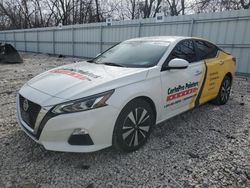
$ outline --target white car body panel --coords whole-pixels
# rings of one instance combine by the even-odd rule
[[[146,77],[148,70],[144,68],[124,68],[112,66],[99,65],[91,63],[83,62],[73,64],[60,67],[48,71],[30,80],[27,84],[31,87],[52,96],[56,96],[56,97],[69,100],[73,100],[105,91],[126,85],[136,82],[144,80]],[[70,70],[79,71],[83,71],[85,74],[84,80],[78,79],[72,76],[61,73],[54,73],[55,70],[59,70],[66,71]]]
[[[107,106],[102,108],[96,109],[94,113],[97,118],[93,117],[93,113],[92,110],[83,112],[68,114],[64,116],[57,116],[49,120],[44,128],[42,133],[40,137],[41,143],[46,149],[51,150],[68,151],[77,152],[82,151],[86,152],[90,152],[94,151],[108,147],[112,145],[112,135],[115,121],[118,116],[120,111],[115,108],[111,106]],[[87,130],[95,145],[89,146],[73,146],[68,144],[68,140],[69,136],[76,128],[82,128]],[[112,116],[109,115],[112,114]]]
[[[21,94],[23,96],[29,96],[29,100],[36,103],[41,105],[44,106],[52,106],[66,101],[66,100],[61,98],[49,95],[48,94],[36,89],[31,87],[27,84],[26,84],[20,89],[19,94]]]
[[[190,103],[192,99],[192,98],[186,99],[188,100],[183,100],[177,104],[178,100],[178,99],[174,100],[170,100],[166,102],[166,94],[172,95],[170,94],[168,90],[176,87],[177,86],[186,87],[182,90],[188,90],[190,89],[185,86],[188,84],[193,83],[197,83],[197,87],[190,87],[193,88],[197,88],[198,90],[198,83],[200,82],[203,69],[202,70],[203,66],[202,67],[203,62],[196,62],[188,66],[188,68],[181,70],[175,70],[165,71],[161,72],[162,90],[163,96],[162,100],[162,104],[166,103],[165,107],[163,111],[164,114],[168,114],[166,118],[169,118],[186,110]],[[193,95],[195,93],[193,92],[184,96],[188,97],[187,98]]]

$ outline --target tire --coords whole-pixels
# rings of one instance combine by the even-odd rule
[[[216,105],[222,105],[226,104],[229,98],[230,94],[232,81],[230,77],[229,76],[225,76],[220,87],[219,93],[218,93],[217,97],[213,100],[211,102]]]
[[[113,134],[113,145],[116,149],[127,152],[131,152],[136,150],[143,146],[146,142],[151,132],[152,127],[155,123],[155,117],[154,112],[149,103],[142,99],[137,99],[130,101],[122,110],[119,115],[116,122]]]

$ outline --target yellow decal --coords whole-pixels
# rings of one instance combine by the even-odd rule
[[[234,74],[235,68],[235,66],[231,55],[229,55],[221,51],[220,50],[216,58],[209,59],[205,60],[205,61],[207,68],[207,73],[205,82],[200,99],[199,100],[199,104],[202,104],[210,100],[215,98],[218,94],[221,84],[222,81],[225,75],[228,73]]]

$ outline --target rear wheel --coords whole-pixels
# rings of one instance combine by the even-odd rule
[[[211,101],[212,103],[218,105],[222,105],[226,104],[228,100],[230,95],[231,87],[232,82],[230,77],[229,76],[225,76],[222,82],[218,95],[213,101]]]
[[[151,132],[151,129],[155,122],[155,116],[153,111],[151,107],[147,102],[142,99],[135,99],[127,104],[123,109],[119,115],[115,125],[113,136],[113,146],[120,150],[130,152],[130,151],[134,151],[141,147],[141,146],[145,144]]]

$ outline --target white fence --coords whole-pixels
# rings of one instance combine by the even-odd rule
[[[23,51],[66,55],[71,56],[88,57],[92,57],[119,42],[130,38],[160,35],[175,35],[192,36],[205,38],[213,42],[225,50],[233,54],[237,59],[237,72],[250,74],[250,10],[241,10],[237,11],[231,11],[216,13],[166,17],[162,23],[156,23],[154,18],[136,20],[122,21],[115,21],[112,26],[108,26],[104,23],[85,24],[59,27],[54,27],[33,29],[2,31],[0,31],[0,42],[7,42],[13,44],[18,50]]]

